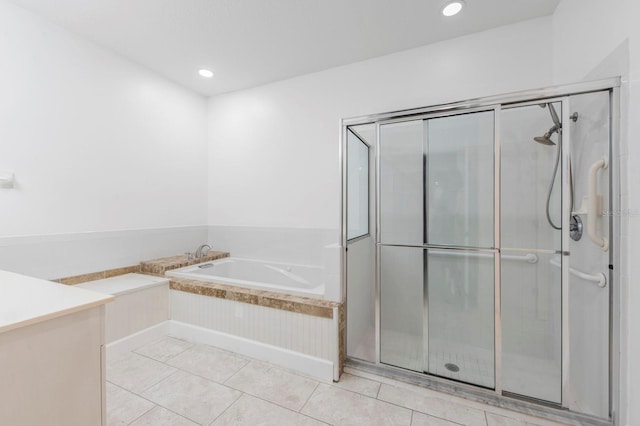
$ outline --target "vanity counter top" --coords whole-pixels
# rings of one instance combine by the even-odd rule
[[[6,271],[0,271],[0,333],[30,325],[104,304],[113,300],[113,296],[70,286]]]

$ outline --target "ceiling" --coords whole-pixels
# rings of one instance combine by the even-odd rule
[[[198,93],[208,96],[242,89],[363,60],[511,23],[552,14],[560,0],[467,0],[463,12],[452,18],[445,18],[439,13],[446,0],[54,0],[10,0],[14,3],[93,41]],[[208,81],[197,74],[199,68],[210,68],[216,76]]]

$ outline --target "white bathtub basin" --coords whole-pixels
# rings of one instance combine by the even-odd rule
[[[323,271],[322,267],[289,264],[251,259],[230,257],[168,271],[166,275],[178,278],[184,278],[242,287],[281,292],[316,297],[324,295],[325,288],[323,280]]]

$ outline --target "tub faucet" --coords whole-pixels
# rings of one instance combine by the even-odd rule
[[[196,251],[195,254],[195,258],[198,259],[203,257],[207,255],[208,252],[211,248],[211,246],[207,244],[202,244],[204,245],[199,246]]]

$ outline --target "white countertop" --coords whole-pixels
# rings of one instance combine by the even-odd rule
[[[115,298],[112,296],[67,285],[60,284],[41,279],[26,276],[10,272],[0,271],[0,333],[33,324],[107,303]]]
[[[88,282],[76,285],[75,287],[111,295],[121,295],[160,285],[168,285],[170,281],[168,278],[154,276],[136,273],[131,273],[122,275]]]

